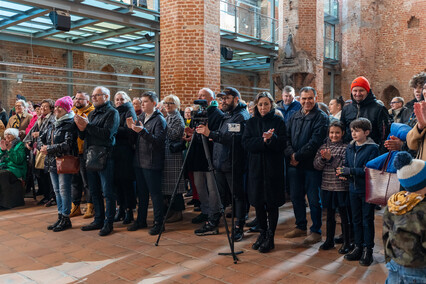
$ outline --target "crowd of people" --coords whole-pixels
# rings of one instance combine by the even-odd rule
[[[168,95],[160,102],[155,92],[146,92],[132,100],[125,92],[119,91],[112,98],[109,89],[101,86],[95,88],[91,95],[78,91],[73,98],[67,96],[56,100],[46,99],[30,108],[24,97],[19,96],[8,120],[4,111],[0,113],[0,131],[3,138],[0,143],[0,206],[7,208],[23,205],[25,187],[34,187],[34,178],[43,197],[39,204],[58,206],[58,219],[46,228],[57,232],[72,228],[71,218],[83,214],[81,206],[83,196],[87,203],[84,218],[94,218],[91,223],[80,228],[84,231],[99,230],[99,236],[110,235],[114,222],[123,222],[129,231],[147,228],[148,204],[151,197],[154,219],[148,234],[156,235],[165,230],[164,222],[181,222],[185,206],[183,194],[190,188],[194,204],[199,206],[200,213],[191,222],[202,225],[193,232],[198,236],[217,234],[224,209],[233,203],[231,216],[235,216],[234,241],[242,241],[250,206],[254,207],[257,216],[250,224],[259,235],[252,248],[262,253],[272,251],[279,217],[279,209],[286,201],[286,195],[290,197],[296,221],[294,229],[285,233],[284,238],[304,237],[303,243],[309,245],[322,241],[322,211],[327,211],[325,240],[319,250],[329,250],[342,243],[338,251],[347,261],[359,261],[360,265],[369,266],[373,261],[375,205],[366,202],[365,166],[369,161],[388,151],[409,151],[398,154],[395,163],[403,191],[390,199],[384,215],[384,233],[385,251],[390,271],[389,277],[398,277],[398,271],[425,276],[426,254],[426,225],[423,219],[424,207],[426,144],[426,72],[414,76],[410,82],[415,99],[405,104],[401,97],[393,97],[389,111],[374,95],[369,81],[364,77],[357,77],[351,84],[351,99],[345,102],[342,97],[332,99],[328,106],[318,102],[316,89],[309,87],[300,88],[298,100],[294,88],[286,86],[278,103],[267,91],[257,94],[253,102],[245,103],[237,89],[228,87],[218,94],[207,88],[200,89],[198,97],[205,106],[195,105],[181,110],[179,97]],[[57,159],[64,156],[77,158],[80,166],[75,173],[61,171]],[[410,128],[405,141],[389,133],[392,123],[407,124]],[[412,227],[402,232],[393,224],[406,222],[405,217],[410,219]],[[340,217],[342,235],[335,237],[337,212]],[[307,206],[310,210],[311,225],[308,231]],[[178,180],[182,170],[185,178]]]

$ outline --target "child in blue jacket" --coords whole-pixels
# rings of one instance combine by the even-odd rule
[[[379,148],[369,136],[372,128],[371,122],[365,118],[360,118],[351,122],[350,127],[353,140],[348,146],[346,150],[345,161],[343,167],[337,168],[336,173],[343,179],[349,179],[349,197],[351,208],[352,217],[355,242],[355,247],[351,253],[345,255],[345,259],[351,261],[359,260],[359,263],[364,266],[369,266],[373,261],[374,233],[374,213],[375,205],[365,202],[365,166],[367,162],[379,155]]]

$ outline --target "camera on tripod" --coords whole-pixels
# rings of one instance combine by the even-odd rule
[[[201,124],[204,125],[206,125],[208,120],[208,115],[207,110],[208,104],[207,100],[205,100],[199,99],[201,100],[196,100],[194,101],[194,105],[198,105],[200,109],[191,111],[191,118],[194,123],[195,128],[196,127]]]

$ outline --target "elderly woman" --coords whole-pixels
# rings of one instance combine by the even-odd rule
[[[267,92],[260,92],[255,99],[255,103],[254,116],[248,120],[245,129],[242,139],[242,144],[248,152],[248,198],[250,203],[256,210],[256,216],[260,229],[260,234],[252,248],[262,253],[268,252],[274,248],[274,236],[277,225],[279,213],[278,209],[285,201],[284,153],[286,137],[284,119],[275,114],[275,104],[271,95]]]
[[[0,140],[0,207],[5,208],[11,208],[24,205],[24,190],[21,181],[18,179],[25,179],[27,168],[25,148],[24,144],[19,140],[19,131],[14,128],[8,128],[4,133],[5,139]]]
[[[120,121],[118,131],[116,135],[116,144],[113,151],[114,165],[114,186],[116,191],[119,208],[114,219],[115,222],[123,220],[123,224],[129,224],[134,220],[133,215],[133,211],[136,207],[136,200],[134,184],[135,177],[133,165],[131,162],[134,156],[134,148],[133,130],[128,128],[125,120],[130,117],[135,121],[137,117],[135,111],[132,105],[130,97],[124,91],[120,91],[115,94],[114,99],[115,106],[120,116]]]
[[[58,209],[58,220],[53,224],[46,229],[56,232],[62,231],[72,227],[72,225],[69,217],[71,209],[71,190],[72,174],[58,174],[57,170],[56,157],[61,157],[67,155],[78,156],[77,137],[77,128],[74,122],[74,113],[72,110],[72,101],[71,97],[67,96],[57,100],[55,104],[55,108],[54,112],[56,120],[48,129],[41,134],[38,141],[38,147],[41,153],[46,154],[45,163],[45,169],[49,172],[56,197],[56,201]]]
[[[32,118],[32,115],[28,113],[27,108],[27,103],[23,100],[17,100],[15,104],[15,110],[16,114],[10,117],[10,118],[6,127],[7,128],[15,128],[19,130],[19,137],[22,141],[25,137],[25,131],[28,126],[29,125]]]
[[[169,216],[166,216],[166,222],[169,223],[180,221],[182,220],[182,212],[185,208],[182,193],[185,192],[183,179],[180,180],[174,202],[170,204],[172,193],[177,182],[183,161],[182,156],[182,149],[176,149],[172,147],[184,142],[182,139],[184,132],[185,125],[182,117],[179,112],[180,106],[180,101],[178,97],[174,95],[170,95],[165,97],[163,102],[165,110],[167,113],[166,121],[167,125],[167,129],[165,153],[165,160],[163,177],[162,190],[166,204],[171,207]]]
[[[38,118],[32,129],[27,134],[23,141],[26,145],[29,150],[34,152],[34,163],[31,164],[34,168],[34,172],[38,183],[38,193],[44,195],[44,198],[39,201],[38,205],[48,204],[49,202],[53,205],[56,201],[55,194],[51,182],[49,173],[45,171],[44,166],[45,155],[41,153],[37,150],[37,141],[41,133],[42,133],[48,129],[50,129],[55,120],[55,116],[53,114],[55,103],[55,101],[51,99],[44,99],[41,104],[40,111]]]

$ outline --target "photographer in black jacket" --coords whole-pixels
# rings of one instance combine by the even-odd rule
[[[219,189],[222,196],[226,195],[229,191],[233,184],[233,197],[235,201],[235,212],[237,220],[234,237],[235,241],[240,241],[243,237],[243,228],[245,223],[246,205],[243,184],[244,158],[246,157],[244,150],[241,144],[241,139],[245,124],[250,117],[245,104],[240,102],[240,93],[235,88],[227,87],[217,96],[223,99],[222,109],[225,114],[222,118],[219,128],[215,131],[210,131],[209,126],[201,125],[195,130],[199,133],[213,140],[214,144],[213,149],[213,163],[216,173],[216,177]],[[202,235],[206,232],[217,231],[218,222],[214,224],[208,223],[202,228],[194,232],[198,235]],[[240,124],[240,132],[231,133],[228,129],[229,124]],[[234,140],[234,153],[232,153],[232,144]],[[232,181],[232,167],[234,170],[234,177]],[[232,166],[232,157],[234,154],[234,158]]]

